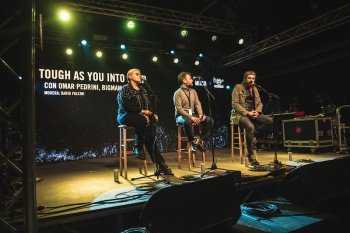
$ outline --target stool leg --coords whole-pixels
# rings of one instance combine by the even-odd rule
[[[242,143],[241,130],[239,126],[238,127],[238,135],[239,145],[240,161],[242,165],[243,163],[243,159],[244,161],[243,154],[243,148]]]
[[[191,153],[192,157],[191,155],[192,161],[192,167],[195,167],[195,163],[196,159],[195,160],[196,153],[193,153],[191,150]]]
[[[234,124],[231,124],[231,157],[233,163],[234,160]]]
[[[146,176],[148,175],[148,173],[147,160],[138,160],[139,169],[139,173]]]
[[[178,137],[177,141],[178,143],[178,150],[177,148],[178,156],[177,160],[178,164],[178,167],[180,170],[181,166],[181,136],[182,138],[181,131],[181,126],[176,127],[178,128],[178,135],[177,133]]]
[[[119,156],[120,154],[119,161],[119,171],[121,177],[122,175],[123,164],[122,166],[123,159],[123,141],[122,130],[120,127],[119,129],[119,154],[120,152]]]
[[[244,158],[246,158],[248,153],[247,150],[248,152],[247,147],[246,132],[245,128],[244,130],[243,128],[243,140],[244,140],[243,144],[244,148],[243,152],[244,154]]]
[[[202,152],[202,160],[205,165],[206,162],[206,157],[205,152]]]
[[[187,146],[188,160],[188,169],[191,170],[192,168],[192,159],[191,159],[193,155],[190,147],[190,143],[188,142],[187,141]]]
[[[127,178],[127,169],[128,171],[127,162],[127,145],[126,132],[126,128],[123,128],[123,133],[124,149],[123,147],[124,153],[124,176],[126,180]]]

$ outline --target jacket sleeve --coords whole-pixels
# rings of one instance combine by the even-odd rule
[[[247,115],[248,111],[241,105],[240,99],[240,95],[242,95],[241,90],[240,84],[237,84],[234,88],[233,92],[232,93],[232,108],[236,114],[245,115],[243,116]]]
[[[129,92],[127,86],[125,86],[119,91],[118,96],[118,103],[126,112],[131,113],[140,113],[142,109],[141,109],[137,103],[137,101],[134,96],[130,93]]]

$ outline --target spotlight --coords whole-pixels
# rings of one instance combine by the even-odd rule
[[[179,61],[178,57],[177,59],[176,57],[174,60],[174,63],[178,63]]]
[[[136,28],[135,27],[135,22],[130,20],[130,21],[127,22],[127,28],[132,29]]]
[[[97,57],[100,58],[104,55],[103,54],[101,51],[97,51],[96,54]]]
[[[198,66],[200,62],[197,60],[196,60],[194,64],[197,66]]]
[[[244,43],[244,39],[242,38],[241,37],[238,41],[238,45],[239,43],[240,45]]]
[[[199,53],[199,57],[202,58],[203,57],[203,53]]]
[[[68,55],[72,55],[73,51],[73,50],[69,48],[67,49],[66,50],[66,54]]]
[[[123,44],[121,44],[120,47],[123,51],[124,50],[126,49],[126,46]]]
[[[87,41],[84,39],[81,41],[81,45],[86,46],[87,45]]]
[[[70,17],[70,15],[68,11],[66,10],[60,10],[58,14],[60,19],[63,21],[69,21]]]
[[[184,37],[188,36],[188,31],[185,29],[181,30],[181,33],[180,33],[182,37]]]
[[[123,53],[125,54],[122,54],[122,57],[125,61],[128,57],[128,54],[127,53]]]
[[[217,39],[217,36],[215,35],[214,34],[211,38],[211,39],[214,43]]]
[[[230,90],[231,88],[228,84],[226,87],[227,90]]]
[[[22,76],[18,76],[18,79],[21,80],[22,80]]]
[[[153,62],[157,62],[158,61],[158,57],[157,56],[153,56],[152,60]]]
[[[176,53],[174,52],[176,51],[172,50],[169,52],[174,55]]]

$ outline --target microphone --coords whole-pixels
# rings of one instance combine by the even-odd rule
[[[261,88],[263,87],[255,83],[251,83],[251,85],[257,87],[257,88]]]
[[[147,80],[146,76],[141,76],[141,81],[147,81]]]

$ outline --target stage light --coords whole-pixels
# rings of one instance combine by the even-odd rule
[[[157,62],[158,61],[158,57],[157,56],[153,56],[152,60],[153,62]]]
[[[81,45],[86,46],[87,45],[87,41],[84,39],[81,41]]]
[[[199,57],[202,58],[203,57],[203,53],[199,53]]]
[[[181,30],[181,33],[180,33],[182,37],[184,37],[188,36],[188,31],[185,29]]]
[[[63,21],[69,21],[70,19],[70,15],[68,11],[66,10],[60,10],[58,13],[59,18]]]
[[[195,64],[197,67],[200,63],[197,59],[194,64]]]
[[[101,51],[97,51],[96,54],[97,57],[100,58],[104,55],[103,54]]]
[[[172,50],[169,52],[173,55],[176,53],[174,52],[176,51]]]
[[[238,41],[238,45],[239,43],[240,45],[244,43],[244,39],[242,38],[241,37]]]
[[[215,35],[213,35],[211,39],[214,43],[217,39],[217,36]]]
[[[130,21],[127,22],[127,28],[132,29],[136,28],[135,27],[135,22],[130,20]]]
[[[125,61],[128,57],[128,54],[127,53],[123,53],[125,54],[122,54],[122,57]]]
[[[121,44],[120,47],[123,51],[124,50],[126,49],[126,46],[123,44]]]
[[[176,57],[174,60],[174,63],[178,63],[179,61],[178,57],[177,59]]]
[[[19,78],[17,79],[22,80],[22,77],[20,76],[17,77]]]
[[[66,50],[66,54],[68,55],[72,55],[73,51],[73,50],[69,48],[67,49]]]
[[[231,88],[228,84],[226,87],[227,90],[230,90]]]

